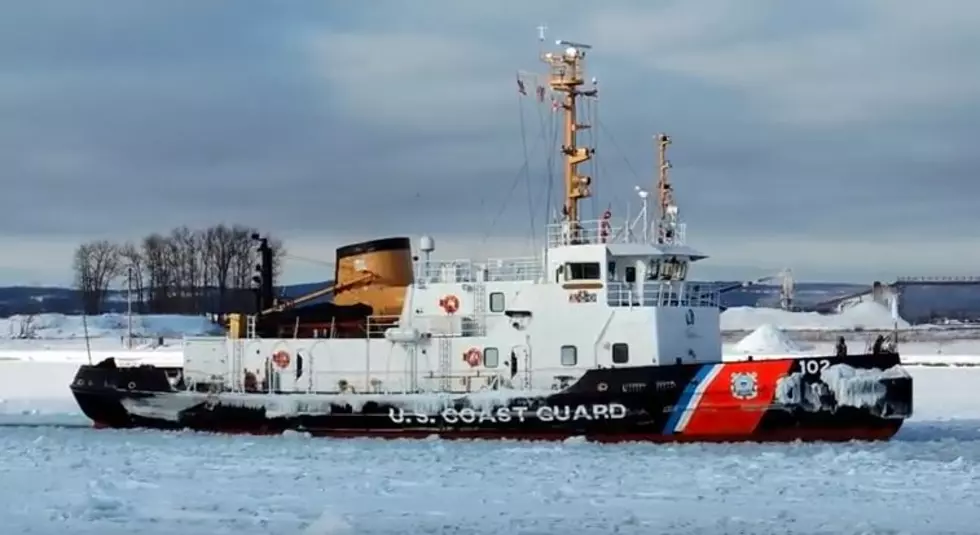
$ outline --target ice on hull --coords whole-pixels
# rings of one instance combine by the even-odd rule
[[[172,388],[162,368],[116,368],[110,361],[80,368],[71,388],[83,412],[100,427],[174,429],[230,433],[275,434],[292,431],[327,437],[466,438],[541,440],[561,440],[576,437],[605,442],[630,441],[674,442],[807,441],[889,440],[911,413],[911,379],[898,363],[898,355],[862,355],[852,356],[592,370],[561,391],[498,390],[464,393],[353,394],[318,393],[308,394],[218,392],[196,392]]]

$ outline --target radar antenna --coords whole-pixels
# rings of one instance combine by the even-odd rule
[[[565,189],[563,211],[564,220],[569,223],[573,230],[577,229],[580,220],[579,201],[591,196],[591,177],[578,173],[578,166],[592,158],[594,148],[577,146],[577,132],[591,127],[591,125],[578,122],[577,103],[579,97],[596,97],[598,93],[594,80],[588,89],[583,89],[585,74],[584,62],[586,51],[592,48],[587,44],[558,40],[556,45],[566,47],[560,52],[546,52],[541,55],[541,60],[549,65],[549,85],[552,90],[560,95],[561,101],[555,103],[555,112],[563,111],[563,139],[561,150],[564,156],[564,181]],[[539,28],[539,36],[543,36],[544,29]]]
[[[666,155],[667,148],[671,143],[671,139],[666,133],[658,133],[655,138],[657,144],[658,160],[659,165],[657,185],[658,199],[658,210],[656,228],[656,243],[662,245],[679,244],[680,239],[678,235],[679,227],[678,208],[673,197],[673,189],[669,179],[669,170],[672,166]]]

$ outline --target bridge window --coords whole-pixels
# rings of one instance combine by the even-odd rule
[[[492,292],[489,297],[489,301],[490,311],[495,313],[499,313],[504,311],[505,307],[505,295],[501,292]]]
[[[494,368],[498,367],[499,363],[499,350],[494,347],[488,347],[484,349],[483,358],[484,366],[488,368]]]
[[[682,280],[686,279],[688,267],[688,262],[684,260],[679,260],[676,258],[672,258],[663,263],[661,270],[662,279],[667,280]]]
[[[566,345],[561,347],[560,356],[560,361],[563,366],[577,366],[577,347],[570,345]]]
[[[626,364],[629,360],[629,351],[628,344],[624,343],[614,343],[612,346],[612,360],[613,364]]]
[[[646,278],[648,280],[657,280],[660,276],[660,268],[661,264],[659,260],[654,260],[649,263],[648,270]]]
[[[565,275],[565,280],[601,280],[601,274],[600,263],[596,262],[586,262],[584,263],[567,263],[564,271]]]

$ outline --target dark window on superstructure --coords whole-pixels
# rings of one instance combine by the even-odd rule
[[[612,364],[626,364],[629,360],[629,351],[628,344],[624,343],[614,343],[612,346]]]
[[[600,263],[596,262],[585,262],[581,263],[567,263],[565,270],[565,280],[601,280],[601,272]]]
[[[660,260],[651,260],[648,266],[647,280],[656,280],[660,278]]]
[[[505,307],[505,295],[501,292],[492,292],[489,297],[489,303],[490,311],[495,313],[499,313],[504,311]]]
[[[560,356],[560,361],[563,366],[577,366],[577,346],[566,345],[561,347]]]
[[[625,278],[626,282],[632,283],[636,281],[636,268],[632,266],[625,269]]]
[[[616,262],[612,261],[607,263],[607,280],[614,280],[616,271]]]
[[[484,366],[488,368],[496,368],[499,364],[499,350],[494,347],[488,347],[484,349],[483,359],[484,361]]]

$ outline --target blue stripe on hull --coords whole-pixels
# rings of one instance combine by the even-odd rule
[[[689,405],[698,387],[705,379],[716,364],[707,364],[701,366],[692,379],[685,388],[669,417],[665,425],[663,433],[672,435],[685,411],[689,410]]]

